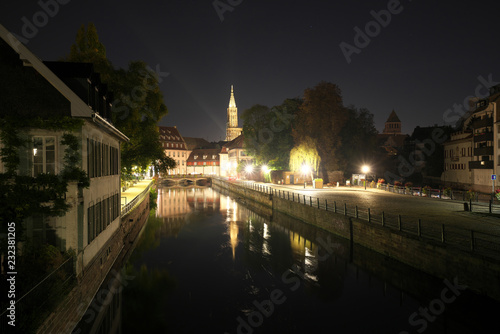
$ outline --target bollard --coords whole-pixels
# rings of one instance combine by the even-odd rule
[[[371,218],[370,209],[369,207],[367,212],[368,214],[368,222],[370,223],[371,222]]]
[[[472,212],[472,200],[470,197],[469,202],[469,211]]]
[[[358,207],[356,204],[355,209],[355,217],[358,218]]]
[[[347,216],[347,207],[345,202],[344,205],[344,215]]]
[[[401,215],[398,215],[398,228],[400,232],[402,229],[402,227],[401,224],[402,226],[401,221]]]
[[[328,208],[327,199],[325,199],[325,210],[328,211]]]
[[[489,212],[491,215],[492,211],[492,201],[490,198],[489,203]]]
[[[292,193],[292,202],[294,202],[294,193]]]
[[[317,202],[318,210],[320,207],[320,203],[319,198],[317,198]]]
[[[382,215],[382,226],[385,226],[385,214],[383,210]]]
[[[445,243],[445,226],[446,225],[442,224],[441,235],[442,233],[441,238],[442,243]]]
[[[303,197],[304,201],[303,202],[305,206],[306,203],[306,197],[304,194]]]
[[[312,207],[312,198],[310,195],[310,207]]]
[[[418,219],[417,232],[418,236],[421,237],[421,220],[420,218]]]

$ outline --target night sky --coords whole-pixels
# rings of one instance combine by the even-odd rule
[[[446,111],[454,106],[463,106],[466,98],[475,94],[486,95],[485,84],[500,82],[498,31],[498,1],[433,1],[427,0],[337,1],[315,0],[309,1],[215,0],[153,0],[135,1],[59,0],[57,14],[53,5],[49,6],[49,14],[42,14],[41,3],[54,4],[56,0],[0,2],[0,23],[12,32],[26,39],[28,48],[43,60],[57,60],[68,54],[80,25],[95,22],[101,42],[105,45],[108,57],[115,67],[126,67],[129,61],[142,60],[163,73],[161,88],[169,114],[161,120],[160,125],[177,126],[183,136],[219,140],[225,137],[226,109],[229,103],[230,85],[233,83],[239,114],[256,103],[271,106],[281,104],[284,99],[302,96],[304,89],[314,86],[322,80],[336,83],[341,88],[345,104],[368,109],[374,114],[377,129],[381,131],[385,121],[393,108],[401,119],[404,133],[410,134],[416,125],[452,124],[459,114]],[[37,31],[27,36],[26,24],[38,23]],[[348,64],[340,44],[353,51]],[[369,29],[368,41],[356,35],[355,27],[364,34]],[[213,3],[231,9],[218,14]],[[383,24],[375,24],[377,14]]]

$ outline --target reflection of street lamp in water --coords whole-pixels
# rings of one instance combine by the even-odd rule
[[[362,166],[362,172],[365,176],[364,185],[366,191],[367,174],[366,176],[366,174],[370,171],[370,167],[366,165]]]

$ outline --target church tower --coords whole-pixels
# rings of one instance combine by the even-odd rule
[[[226,141],[231,141],[240,135],[243,129],[238,127],[238,118],[237,109],[234,96],[233,85],[231,85],[231,93],[230,97],[229,106],[227,109],[227,113],[226,136]]]
[[[401,134],[401,122],[393,109],[387,120],[385,123],[385,127],[383,131],[383,134],[390,134],[394,135],[397,134]]]

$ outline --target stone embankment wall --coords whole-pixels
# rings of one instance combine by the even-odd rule
[[[232,183],[214,179],[213,184],[255,201],[260,202],[266,207],[271,207],[273,212],[279,212],[320,228],[347,239],[354,243],[365,247],[439,278],[453,280],[456,276],[461,284],[466,285],[471,289],[500,301],[500,264],[498,260],[486,257],[435,241],[424,240],[414,235],[385,227],[359,219],[293,202],[267,194],[263,194],[251,189],[244,188]]]
[[[149,193],[141,203],[141,204],[123,218],[120,227],[102,248],[89,265],[84,269],[82,274],[77,279],[77,285],[66,297],[37,330],[37,334],[71,333],[75,328],[84,315],[89,305],[112,268],[123,261],[133,249],[134,242],[145,224],[149,215]],[[79,331],[76,328],[75,334]]]

